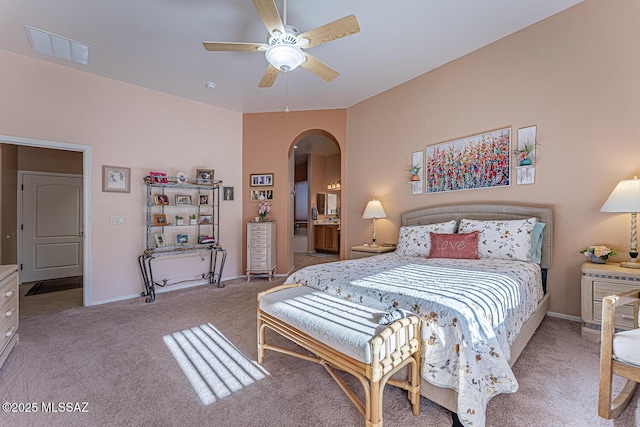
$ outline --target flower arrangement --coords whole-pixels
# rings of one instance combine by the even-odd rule
[[[264,202],[260,202],[259,207],[258,213],[262,221],[266,218],[266,214],[271,211],[271,209],[270,202],[266,201],[262,201]]]
[[[529,157],[536,147],[537,144],[526,143],[523,148],[519,148],[512,151],[517,157],[519,165],[525,165],[530,164],[531,160]]]
[[[602,245],[592,245],[587,248],[580,251],[584,256],[591,258],[591,262],[602,263],[607,261],[609,257],[615,257],[618,253],[615,248],[610,248],[606,246]]]

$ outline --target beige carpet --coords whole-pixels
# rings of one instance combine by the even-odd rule
[[[364,426],[360,415],[321,366],[269,351],[263,366],[267,373],[264,378],[251,381],[227,395],[205,405],[165,343],[163,337],[209,323],[219,330],[239,351],[252,361],[256,358],[256,294],[283,281],[256,278],[248,283],[242,279],[227,282],[225,288],[201,287],[159,294],[155,303],[146,304],[142,298],[87,308],[82,307],[21,320],[19,344],[0,371],[0,402],[36,402],[39,413],[0,413],[0,425],[23,426],[95,426],[118,425],[157,426]],[[580,339],[578,323],[548,317],[514,367],[521,389],[515,394],[498,396],[489,403],[487,426],[640,426],[638,395],[627,410],[617,421],[602,421],[597,415],[598,346]],[[384,405],[385,426],[449,426],[450,413],[422,398],[420,416],[412,416],[405,392],[387,386]],[[88,402],[87,413],[41,413],[41,402]]]

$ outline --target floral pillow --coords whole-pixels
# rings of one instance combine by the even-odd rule
[[[484,221],[461,219],[458,233],[469,233],[475,231],[480,231],[478,249],[481,258],[492,258],[514,260],[529,260],[531,247],[531,238],[536,222],[536,217],[522,220]]]
[[[454,233],[456,225],[455,219],[447,222],[426,225],[414,226],[402,226],[400,229],[396,254],[408,256],[421,256],[425,257],[429,255],[431,246],[430,232],[439,233]]]

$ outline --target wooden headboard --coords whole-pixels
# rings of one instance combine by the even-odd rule
[[[477,220],[508,220],[523,219],[535,217],[538,221],[546,224],[543,230],[543,240],[541,262],[541,268],[546,270],[552,266],[552,256],[553,220],[551,208],[497,204],[457,204],[430,207],[408,212],[401,215],[401,225],[405,226],[418,225],[424,225],[448,221],[455,219],[458,223],[462,218]]]

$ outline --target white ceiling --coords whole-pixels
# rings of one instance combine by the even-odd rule
[[[583,0],[381,0],[288,0],[286,22],[303,32],[355,13],[361,29],[360,33],[312,48],[308,52],[340,73],[338,78],[329,84],[301,67],[287,74],[281,72],[272,88],[257,88],[267,64],[263,54],[247,52],[206,52],[201,41],[265,42],[267,32],[251,0],[0,0],[0,49],[9,51],[201,102],[240,112],[264,112],[289,110],[305,110],[347,108],[578,3]],[[31,51],[24,25],[35,27],[92,46],[92,63],[88,66],[77,65]],[[204,88],[207,81],[215,82],[216,88],[212,90]],[[277,7],[283,17],[283,0],[276,0]]]

